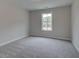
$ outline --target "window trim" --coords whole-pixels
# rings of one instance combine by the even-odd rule
[[[53,31],[53,13],[42,13],[41,16],[42,20],[41,21],[42,25],[41,23],[41,30],[44,31]],[[51,25],[51,30],[47,30],[49,29],[45,30],[43,28],[43,24],[42,26],[43,22],[43,15],[45,14],[51,14],[51,22],[52,20]],[[47,28],[48,26],[49,21],[47,19],[46,23],[47,21]]]

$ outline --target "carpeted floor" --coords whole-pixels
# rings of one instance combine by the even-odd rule
[[[23,40],[18,40],[14,42],[1,47],[0,48],[0,58],[78,58],[79,56],[79,54],[73,46],[71,42],[60,40],[46,38],[38,37],[28,37],[30,38],[21,39]]]

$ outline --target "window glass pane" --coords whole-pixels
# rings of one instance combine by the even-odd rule
[[[43,16],[42,21],[48,21],[47,18],[48,17],[44,17]]]
[[[52,31],[52,28],[49,28],[46,30],[51,31]]]
[[[46,30],[47,28],[47,23],[45,22],[42,23],[42,28]]]
[[[47,27],[47,23],[43,23],[42,25],[43,27]]]

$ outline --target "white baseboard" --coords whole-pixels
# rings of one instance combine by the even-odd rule
[[[77,51],[79,52],[79,47],[78,47],[74,44],[73,44]]]
[[[26,35],[24,36],[22,36],[18,38],[5,42],[0,44],[0,46],[4,46],[4,45],[8,44],[17,40],[24,39],[22,38],[28,37]]]
[[[75,49],[79,52],[79,48],[72,40],[72,43]]]
[[[64,37],[66,38],[58,37],[53,37],[41,36],[35,35],[31,35],[29,36],[36,37],[43,37],[48,38],[57,39],[64,40],[71,41],[71,38],[68,38]]]

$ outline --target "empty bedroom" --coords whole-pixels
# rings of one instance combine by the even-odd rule
[[[79,58],[79,0],[0,0],[0,58]]]

